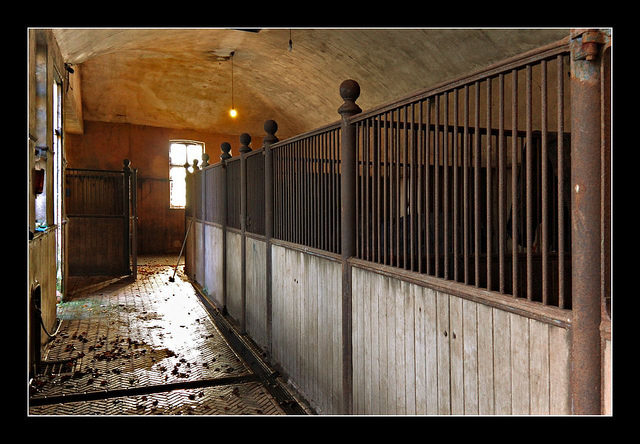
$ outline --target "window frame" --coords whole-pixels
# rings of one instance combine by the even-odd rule
[[[172,187],[173,181],[171,173],[171,169],[181,167],[191,171],[192,167],[190,163],[188,167],[183,164],[172,163],[171,152],[172,146],[175,144],[181,144],[187,147],[190,145],[200,146],[201,150],[200,154],[198,158],[200,164],[202,161],[202,156],[205,152],[205,143],[206,142],[188,139],[171,139],[169,142],[167,154],[168,158],[168,162],[169,208],[171,210],[184,210],[186,207],[186,183],[185,186],[185,205],[182,206],[173,204],[172,193]],[[188,162],[188,147],[185,150],[185,162]]]

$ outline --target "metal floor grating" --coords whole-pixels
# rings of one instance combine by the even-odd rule
[[[120,281],[94,291],[79,292],[58,306],[58,316],[62,321],[60,332],[43,351],[43,362],[31,385],[29,414],[34,415],[107,415],[190,414],[207,415],[222,414],[235,415],[247,414],[270,415],[287,413],[238,353],[234,351],[214,323],[180,268],[174,282],[168,282],[174,268],[163,264],[139,265],[137,281]]]

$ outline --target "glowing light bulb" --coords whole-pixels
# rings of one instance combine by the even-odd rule
[[[237,112],[233,107],[229,112],[230,116],[233,118],[235,118],[237,116]]]

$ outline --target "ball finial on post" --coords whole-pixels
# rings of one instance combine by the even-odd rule
[[[239,151],[240,153],[244,153],[252,151],[249,145],[251,142],[251,136],[247,133],[243,133],[239,136],[240,142],[241,147],[240,145]]]
[[[208,154],[204,153],[202,155],[202,163],[201,167],[203,168],[208,166],[209,165],[208,161],[210,157],[209,156]]]
[[[349,79],[342,82],[339,89],[340,95],[344,102],[337,111],[344,117],[346,117],[362,112],[361,108],[355,103],[360,94],[360,86],[355,80]]]
[[[220,157],[223,161],[232,157],[230,153],[231,149],[231,145],[227,142],[223,142],[221,145],[221,149],[222,153]]]
[[[267,120],[264,124],[264,129],[267,134],[264,139],[264,144],[270,144],[274,143],[278,141],[278,139],[275,135],[278,129],[278,126],[275,120]]]

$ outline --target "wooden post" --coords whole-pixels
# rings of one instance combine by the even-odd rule
[[[227,171],[226,160],[232,157],[230,154],[231,146],[228,142],[223,142],[221,145],[222,154],[220,155],[222,166],[221,172],[222,176],[222,188],[221,192],[223,201],[221,207],[223,213],[221,217],[222,225],[222,295],[223,305],[221,310],[223,314],[227,315],[227,282],[226,275],[227,261],[226,257],[227,247],[226,237],[227,223]]]
[[[279,141],[275,135],[278,128],[277,123],[273,120],[267,120],[264,125],[264,129],[267,134],[263,139],[264,157],[265,165],[264,169],[265,185],[265,222],[266,268],[266,319],[267,351],[270,358],[272,351],[272,268],[271,241],[273,233],[273,161],[271,145]]]
[[[342,330],[343,352],[343,397],[342,414],[351,414],[353,409],[352,388],[353,377],[352,370],[352,340],[351,335],[352,319],[352,271],[348,260],[356,254],[356,219],[355,215],[356,203],[355,199],[356,181],[357,153],[355,125],[349,122],[350,117],[361,112],[360,107],[354,102],[360,96],[360,86],[353,80],[345,80],[340,86],[340,94],[344,102],[337,111],[342,116],[341,155],[342,160],[341,173],[341,241],[342,276]]]
[[[138,220],[137,213],[137,175],[138,169],[136,168],[132,169],[131,181],[131,210],[132,214],[130,215],[131,225],[131,238],[132,260],[132,276],[135,281],[137,278],[137,224]]]
[[[241,202],[240,209],[241,213],[240,217],[241,229],[241,308],[240,333],[243,334],[246,332],[246,230],[247,208],[247,185],[246,162],[246,153],[251,152],[249,145],[251,142],[250,134],[245,133],[240,134],[240,162]]]

